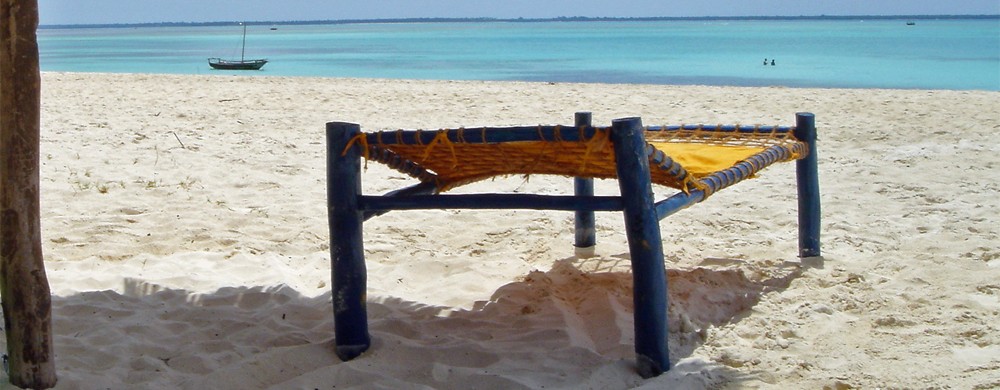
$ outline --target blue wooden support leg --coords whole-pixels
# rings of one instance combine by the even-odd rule
[[[596,238],[595,215],[594,211],[577,211],[575,214],[575,247],[576,255],[580,257],[589,257],[593,256],[596,243]],[[594,196],[594,182],[592,178],[577,177],[574,181],[574,195],[580,197],[590,197]],[[592,126],[592,114],[589,112],[577,112],[575,115],[575,126],[578,128]]]
[[[614,120],[610,136],[614,148],[618,178],[622,198],[625,227],[630,251],[633,277],[635,344],[637,356],[637,370],[640,375],[647,378],[659,375],[670,368],[667,340],[668,329],[667,318],[667,286],[662,243],[650,180],[650,171],[643,126],[639,117]]]
[[[357,143],[348,149],[347,146],[354,137],[360,133],[360,126],[356,124],[333,122],[327,124],[327,171],[328,213],[330,232],[330,244],[332,267],[332,298],[335,324],[336,354],[344,361],[357,357],[369,348],[371,341],[368,329],[366,302],[366,270],[363,248],[363,216],[359,206],[359,198],[361,194],[360,165],[361,146]]]
[[[820,245],[820,233],[821,215],[819,182],[818,177],[815,118],[812,113],[797,113],[796,118],[796,126],[794,134],[801,141],[808,145],[809,154],[796,162],[799,220],[799,256],[803,258],[821,256]]]

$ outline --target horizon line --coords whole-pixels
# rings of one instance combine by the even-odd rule
[[[223,26],[235,24],[260,25],[324,25],[335,24],[398,23],[437,23],[460,22],[566,22],[605,21],[646,21],[725,20],[845,20],[868,19],[891,20],[905,19],[918,20],[949,19],[1000,19],[1000,14],[932,14],[930,15],[825,15],[773,16],[689,16],[685,17],[673,16],[647,17],[607,17],[567,16],[540,18],[448,17],[397,18],[306,20],[264,21],[223,21],[201,22],[153,22],[131,23],[91,23],[69,24],[39,24],[38,29],[77,28],[114,28],[188,26],[192,27],[203,26]]]

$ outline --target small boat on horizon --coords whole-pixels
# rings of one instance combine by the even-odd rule
[[[238,60],[230,60],[219,58],[209,58],[208,61],[209,65],[214,69],[225,70],[259,70],[269,61],[266,59],[256,59],[246,60],[245,57],[246,35],[246,24],[242,22],[243,26],[243,34],[241,54],[241,58]]]
[[[227,60],[219,58],[208,58],[209,64],[212,68],[222,70],[259,70],[269,61],[265,59],[243,60],[245,59],[237,60]]]
[[[913,21],[909,21],[905,23],[907,24],[905,25],[910,26],[914,26],[916,23]]]

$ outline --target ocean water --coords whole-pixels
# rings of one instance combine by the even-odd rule
[[[501,80],[702,85],[981,90],[1000,90],[1000,18],[986,19],[919,20],[911,27],[901,20],[729,20],[538,22],[475,22],[248,26],[246,58],[266,58],[270,61],[257,75],[462,80]],[[239,58],[242,28],[235,25],[216,27],[67,28],[38,30],[42,71],[192,74],[225,74],[233,72],[209,69],[207,57]]]

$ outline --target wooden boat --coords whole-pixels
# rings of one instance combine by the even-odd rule
[[[245,22],[243,25],[243,34],[241,54],[241,58],[238,60],[230,60],[219,58],[209,58],[208,61],[209,65],[214,69],[227,70],[259,70],[269,61],[265,59],[253,59],[249,60],[245,59],[246,27]]]
[[[208,60],[211,67],[215,69],[226,70],[258,70],[264,66],[268,62],[266,59],[244,60],[227,60],[219,58],[209,58]]]

